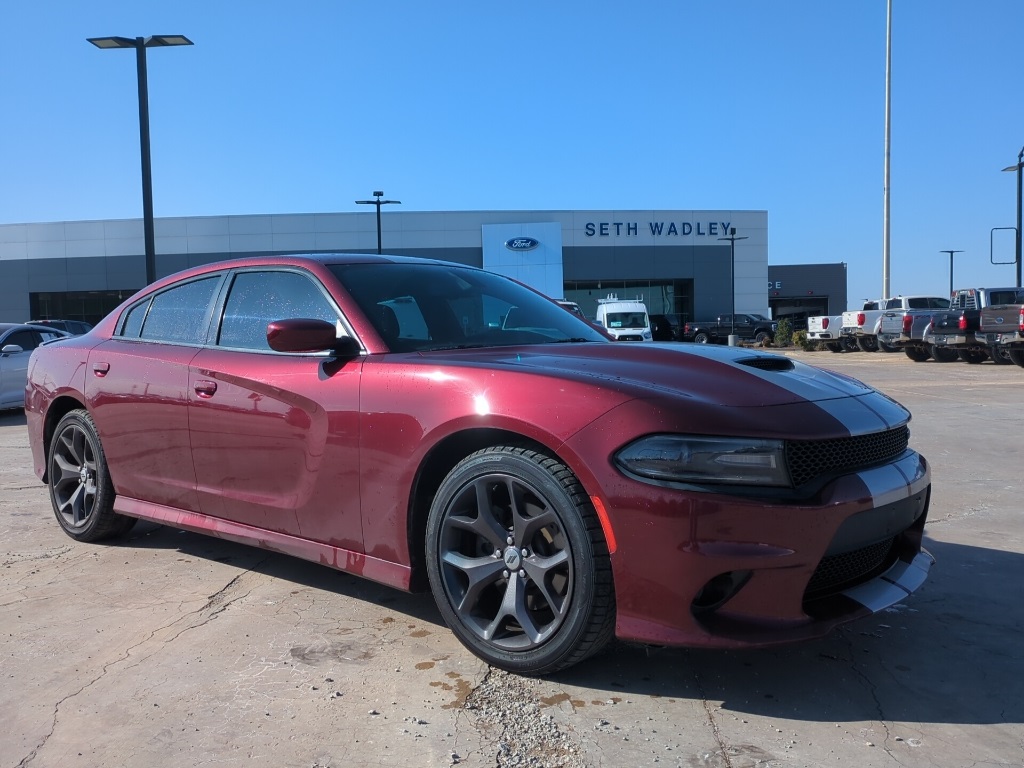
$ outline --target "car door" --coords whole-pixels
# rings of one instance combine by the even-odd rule
[[[276,320],[309,317],[335,323],[340,335],[349,333],[332,299],[319,281],[302,269],[264,268],[236,271],[227,292],[216,339],[191,362],[189,388],[191,442],[202,511],[208,515],[353,550],[362,551],[359,496],[358,411],[361,361],[339,363],[325,353],[281,353],[271,350],[266,339],[267,324]]]
[[[17,408],[24,404],[27,369],[32,351],[39,345],[41,338],[39,333],[30,329],[14,329],[0,343],[0,408]],[[20,347],[20,351],[14,351],[13,347]],[[12,351],[1,351],[8,348]]]
[[[206,340],[215,302],[224,278],[222,274],[180,283],[143,300],[126,310],[114,336],[91,350],[86,371],[85,393],[103,445],[114,487],[119,496],[193,512],[200,511],[188,429],[188,404],[189,364]]]

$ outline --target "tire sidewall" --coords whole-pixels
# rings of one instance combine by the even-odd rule
[[[541,674],[562,667],[562,661],[572,655],[588,627],[596,596],[595,555],[593,542],[581,515],[569,493],[541,462],[549,458],[540,454],[500,448],[480,451],[461,461],[443,481],[432,503],[426,528],[426,561],[431,590],[447,625],[464,645],[489,664],[519,674]],[[493,474],[509,475],[529,484],[556,513],[571,550],[573,583],[568,612],[554,636],[540,647],[520,652],[506,651],[489,644],[464,625],[448,597],[440,567],[440,547],[443,524],[449,505],[466,487],[482,477]]]
[[[79,541],[93,541],[108,535],[113,515],[113,489],[101,443],[94,422],[86,411],[76,410],[68,413],[59,421],[54,431],[47,456],[48,491],[56,520],[66,534]],[[54,489],[54,459],[61,435],[70,427],[77,427],[83,431],[90,445],[96,464],[95,476],[96,494],[93,507],[85,524],[77,528],[69,526],[60,512]]]

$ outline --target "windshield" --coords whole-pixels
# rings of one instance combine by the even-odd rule
[[[483,271],[439,262],[435,264],[411,263],[368,263],[331,266],[332,270],[392,351],[425,351],[443,349],[574,342],[610,342],[604,335],[579,316],[565,310],[549,299],[507,278]]]
[[[647,315],[642,312],[611,312],[606,315],[607,328],[611,329],[630,328],[648,328],[648,320]]]

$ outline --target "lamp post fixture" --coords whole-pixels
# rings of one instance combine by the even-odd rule
[[[941,253],[949,254],[950,266],[950,287],[949,294],[951,298],[953,294],[953,257],[955,253],[962,253],[962,250],[952,250],[946,249],[944,250],[940,250]]]
[[[401,201],[393,200],[382,200],[383,191],[373,191],[374,200],[359,200],[353,201],[358,204],[376,205],[377,243],[377,253],[382,254],[381,205],[392,204],[401,204]]]
[[[192,41],[182,35],[156,35],[148,37],[109,37],[87,38],[88,42],[101,49],[122,48],[132,48],[136,50],[141,157],[143,196],[143,214],[145,249],[146,283],[150,284],[156,280],[155,238],[154,227],[148,98],[148,83],[146,57],[146,48],[193,45]]]
[[[1017,179],[1017,210],[1015,244],[1016,287],[1022,287],[1022,168],[1024,168],[1024,147],[1018,155],[1018,164],[1006,167],[1001,171],[1008,172],[1016,171]]]
[[[731,324],[731,331],[728,340],[729,346],[736,346],[738,341],[735,331],[735,241],[749,238],[746,236],[736,236],[736,229],[733,227],[729,229],[729,235],[717,239],[730,242],[730,278],[731,310],[730,314]]]

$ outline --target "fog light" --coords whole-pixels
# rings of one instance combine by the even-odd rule
[[[750,579],[752,572],[748,570],[743,570],[724,573],[714,577],[705,584],[697,594],[691,604],[691,611],[695,614],[707,613],[718,609],[736,594]]]

